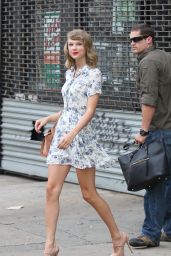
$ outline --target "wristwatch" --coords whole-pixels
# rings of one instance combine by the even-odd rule
[[[139,132],[141,136],[147,136],[149,133],[149,131],[146,131],[142,129],[140,129],[140,132]]]

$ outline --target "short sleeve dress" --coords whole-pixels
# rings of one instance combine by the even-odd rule
[[[67,149],[60,149],[57,147],[61,138],[66,134],[70,132],[75,126],[79,120],[84,114],[86,110],[87,102],[89,97],[96,94],[101,94],[102,80],[102,74],[98,68],[92,68],[86,65],[81,69],[79,71],[76,77],[74,77],[74,69],[70,69],[66,71],[66,81],[62,88],[62,94],[63,98],[64,106],[62,113],[58,121],[56,128],[54,137],[47,158],[47,164],[55,164],[70,165],[76,168],[80,169],[84,169],[94,167],[107,167],[111,161],[110,157],[97,141],[96,136],[96,132],[93,128],[92,121],[78,133],[70,145]]]

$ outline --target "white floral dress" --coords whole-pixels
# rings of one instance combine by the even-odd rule
[[[101,94],[102,80],[102,74],[98,68],[91,68],[86,65],[81,69],[80,69],[76,77],[74,79],[74,69],[66,70],[66,81],[62,88],[62,93],[64,104],[64,108],[60,117],[57,124],[55,133],[49,152],[47,159],[47,164],[55,164],[70,165],[76,168],[81,169],[89,168],[94,167],[107,167],[111,159],[110,159],[108,155],[104,150],[99,144],[96,139],[95,131],[93,130],[92,121],[78,133],[70,145],[67,149],[60,149],[57,147],[61,138],[65,134],[69,133],[71,129],[75,127],[80,118],[84,115],[86,109],[88,97],[97,94]]]

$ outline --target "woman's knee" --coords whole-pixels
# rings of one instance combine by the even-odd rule
[[[46,198],[49,200],[58,200],[61,192],[61,187],[57,185],[49,183],[48,185],[47,183],[46,192]]]
[[[82,190],[82,195],[84,200],[89,203],[92,204],[94,204],[97,198],[97,194],[96,191],[90,191],[86,189]]]

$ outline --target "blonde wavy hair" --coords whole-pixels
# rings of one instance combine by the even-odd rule
[[[75,29],[69,32],[68,32],[67,36],[67,40],[64,46],[64,52],[66,59],[65,65],[68,69],[74,66],[75,66],[75,60],[69,55],[68,46],[68,41],[69,39],[74,40],[78,40],[83,42],[86,52],[86,64],[93,68],[96,67],[98,59],[95,49],[93,46],[93,43],[90,34],[88,33],[84,30],[79,29]]]

